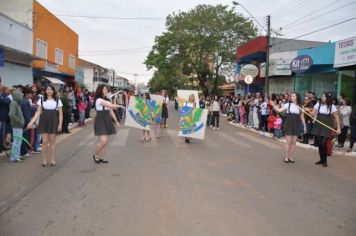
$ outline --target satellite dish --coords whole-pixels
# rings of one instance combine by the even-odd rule
[[[278,36],[285,36],[282,32],[282,28],[277,29],[271,28],[271,32],[277,35]]]

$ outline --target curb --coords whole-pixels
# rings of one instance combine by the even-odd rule
[[[274,140],[278,142],[285,143],[285,139],[274,139],[273,135],[272,134],[261,131],[258,131],[254,129],[246,127],[236,123],[231,122],[233,121],[228,121],[228,124],[235,127],[246,130],[250,132],[258,134],[267,138],[273,139]],[[355,151],[348,153],[345,151],[340,151],[336,149],[338,148],[333,148],[333,154],[339,155],[347,157],[356,157],[356,153]],[[307,144],[304,144],[297,142],[297,147],[300,147],[309,150],[318,151],[318,148],[316,147],[311,146]]]

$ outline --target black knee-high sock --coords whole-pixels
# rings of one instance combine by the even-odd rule
[[[319,136],[318,139],[317,138],[319,152],[320,160],[323,163],[327,163],[327,143],[328,139],[327,137],[323,137]]]

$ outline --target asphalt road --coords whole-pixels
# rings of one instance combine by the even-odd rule
[[[192,236],[278,235],[285,236],[318,235],[327,236],[356,235],[356,158],[346,157],[331,157],[328,169],[313,164],[318,159],[317,152],[298,148],[295,154],[296,164],[286,164],[282,162],[282,144],[238,128],[227,125],[226,120],[222,118],[220,131],[208,129],[204,141],[193,140],[191,144],[185,144],[182,138],[177,137],[177,112],[171,109],[168,129],[164,129],[164,137],[158,140],[154,138],[151,143],[143,143],[139,142],[141,131],[124,126],[112,139],[108,153],[109,164],[95,164],[91,157],[96,140],[93,134],[93,128],[90,124],[85,128],[76,130],[70,136],[61,136],[61,140],[58,144],[58,168],[41,168],[39,157],[35,157],[20,164],[11,164],[2,156],[0,164],[0,236],[98,235],[149,236],[177,235]]]

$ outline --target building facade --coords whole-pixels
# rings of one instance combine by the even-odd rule
[[[245,94],[249,92],[253,93],[263,91],[265,84],[265,76],[261,75],[261,71],[255,79],[253,83],[247,86],[244,81],[244,77],[239,74],[242,67],[247,64],[251,64],[254,65],[260,69],[265,67],[264,63],[266,62],[266,55],[267,39],[264,35],[253,39],[237,48],[236,59],[236,74],[235,79],[236,85],[236,89],[235,93]],[[269,66],[272,67],[269,71],[274,70],[278,74],[272,74],[272,86],[268,87],[274,90],[279,90],[281,86],[291,86],[292,77],[288,75],[279,75],[280,70],[285,67],[286,61],[290,60],[288,53],[284,54],[278,54],[278,53],[295,51],[301,48],[308,48],[318,46],[325,44],[324,42],[320,42],[299,40],[294,40],[278,38],[270,38],[270,59],[272,57]],[[281,58],[281,56],[285,57],[287,58]],[[274,54],[275,58],[272,58]],[[249,91],[246,91],[248,87]]]
[[[36,56],[40,57],[42,60],[33,62],[33,72],[36,81],[43,83],[49,82],[53,83],[71,86],[75,87],[76,85],[75,79],[77,58],[78,58],[78,35],[37,1],[33,1],[33,15],[33,50]]]
[[[32,61],[38,58],[33,55],[33,51],[32,44],[33,40],[32,21],[32,0],[14,0],[10,1],[0,1],[0,71],[1,83],[6,86],[33,84],[32,67]]]

